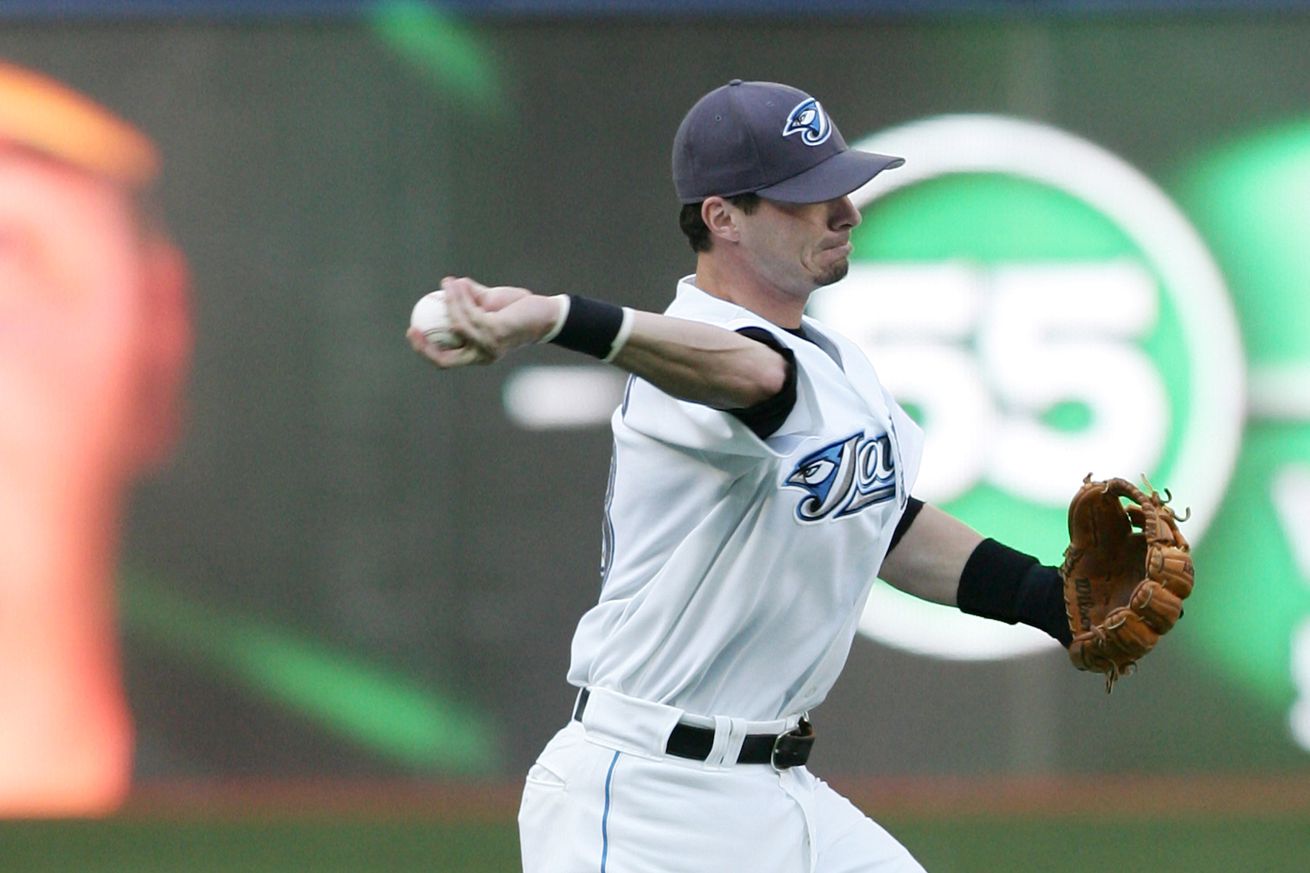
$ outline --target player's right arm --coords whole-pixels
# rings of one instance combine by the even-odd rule
[[[724,410],[750,408],[777,395],[787,382],[788,359],[769,345],[720,327],[648,312],[634,311],[629,337],[611,362],[677,398]],[[446,278],[442,283],[452,331],[465,345],[447,350],[426,342],[419,331],[412,329],[407,333],[414,350],[442,368],[492,363],[513,349],[537,343],[554,328],[559,318],[561,301],[519,288],[484,287],[470,279]]]

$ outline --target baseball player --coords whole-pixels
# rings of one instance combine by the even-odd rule
[[[991,618],[1033,625],[1070,644],[1060,572],[982,535],[911,495],[922,454],[923,434],[881,384],[873,367],[853,342],[803,314],[810,293],[845,276],[860,215],[847,195],[903,159],[851,150],[819,101],[781,83],[733,81],[706,94],[687,114],[674,138],[673,177],[682,208],[680,224],[697,256],[695,273],[678,282],[675,299],[662,316],[575,296],[546,297],[518,288],[486,288],[467,278],[443,280],[456,348],[438,348],[411,329],[413,348],[442,368],[489,362],[518,346],[546,341],[608,361],[631,374],[621,406],[613,414],[614,449],[605,504],[602,591],[575,631],[568,680],[580,689],[568,724],[551,740],[528,774],[519,819],[524,870],[533,873],[725,871],[764,873],[922,870],[899,842],[805,768],[816,733],[809,716],[823,701],[845,662],[874,577],[917,596]]]

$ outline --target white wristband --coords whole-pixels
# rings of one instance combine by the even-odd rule
[[[566,294],[555,295],[552,299],[559,301],[559,311],[555,321],[551,329],[537,341],[543,344],[550,342],[555,339],[563,328],[568,316],[570,309],[570,297]]]
[[[609,353],[601,360],[605,362],[612,362],[626,344],[632,333],[635,317],[634,310],[628,307],[622,307],[623,319],[620,328],[613,341]]]

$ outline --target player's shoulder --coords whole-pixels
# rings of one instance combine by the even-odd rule
[[[788,330],[770,321],[763,316],[735,303],[715,296],[698,288],[694,283],[694,276],[687,276],[679,282],[677,294],[673,302],[665,311],[665,315],[706,323],[745,334],[779,349],[805,347],[810,344],[802,333]]]
[[[802,317],[802,331],[809,342],[827,352],[829,356],[841,360],[857,355],[863,357],[865,353],[861,345],[826,323],[815,319],[807,315]]]
[[[802,329],[806,334],[823,338],[834,344],[840,343],[845,345],[853,342],[839,331],[828,324],[807,315],[802,315]]]
[[[675,298],[665,311],[666,315],[720,326],[730,329],[751,325],[769,328],[767,320],[746,308],[708,293],[695,285],[693,276],[687,276],[679,281]]]

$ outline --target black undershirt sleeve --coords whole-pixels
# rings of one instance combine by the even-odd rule
[[[910,496],[906,506],[894,532],[888,549],[888,553],[895,548],[905,534],[924,505],[923,501]]]
[[[781,427],[795,405],[796,399],[797,372],[794,353],[764,328],[750,326],[739,329],[738,333],[769,346],[783,356],[786,361],[787,370],[783,386],[777,394],[749,407],[726,411],[739,420],[761,439],[769,437]]]

